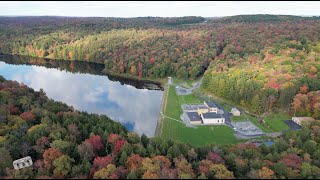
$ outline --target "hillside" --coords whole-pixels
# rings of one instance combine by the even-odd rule
[[[181,79],[195,79],[207,72],[203,88],[208,92],[227,99],[251,110],[257,114],[270,111],[276,108],[290,109],[293,105],[293,97],[300,92],[300,88],[308,88],[307,92],[320,90],[319,80],[320,22],[319,17],[279,16],[274,15],[243,15],[211,19],[205,19],[200,17],[164,18],[151,17],[137,18],[110,18],[42,17],[0,17],[0,54],[15,54],[66,60],[80,60],[105,64],[105,72],[151,78],[164,78],[168,76],[177,77]],[[313,110],[303,114],[301,110],[299,115],[311,115],[318,118],[317,109],[319,100],[310,104]]]
[[[65,104],[48,99],[43,91],[37,92],[23,84],[3,79],[0,75],[0,151],[1,155],[0,164],[0,178],[63,178],[130,179],[142,178],[146,179],[155,178],[173,179],[198,178],[232,179],[237,178],[263,179],[278,178],[320,178],[320,152],[319,148],[320,138],[320,125],[319,121],[309,125],[304,125],[303,130],[290,132],[275,140],[275,144],[269,147],[263,145],[258,147],[252,143],[232,145],[213,145],[197,148],[184,143],[158,138],[149,138],[144,135],[140,137],[135,133],[127,132],[125,128],[118,123],[112,121],[107,117],[77,111]],[[17,171],[13,169],[12,164],[13,160],[30,155],[35,165]]]

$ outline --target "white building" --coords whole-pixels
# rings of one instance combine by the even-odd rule
[[[210,113],[205,113],[201,114],[201,119],[202,117],[203,124],[224,124],[225,122],[225,118],[221,115],[214,112],[208,112]]]
[[[315,119],[311,117],[292,117],[292,121],[301,126],[302,123],[315,121]]]
[[[13,161],[14,170],[15,169],[17,170],[31,166],[33,164],[32,160],[30,156],[29,156]]]
[[[233,115],[234,116],[240,116],[241,113],[240,112],[237,108],[233,107],[231,110],[231,112]]]

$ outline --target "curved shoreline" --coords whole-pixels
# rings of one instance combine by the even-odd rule
[[[135,81],[134,83],[137,84],[141,84],[141,86],[145,86],[147,89],[154,90],[159,90],[163,91],[165,86],[164,79],[141,78],[139,77],[131,76],[127,74],[119,74],[113,73],[105,69],[105,65],[100,63],[94,62],[90,62],[78,60],[65,60],[48,58],[42,57],[38,57],[23,55],[4,54],[0,54],[0,57],[12,57],[10,58],[19,57],[36,58],[40,58],[46,61],[53,61],[69,63],[73,62],[80,63],[86,63],[97,66],[101,66],[100,69],[102,69],[98,72],[92,72],[89,74],[93,73],[99,75],[103,75],[107,76],[110,80],[126,82]],[[38,64],[30,62],[22,62],[22,64],[33,65],[45,65],[43,64]],[[14,63],[10,62],[8,63],[12,64]]]

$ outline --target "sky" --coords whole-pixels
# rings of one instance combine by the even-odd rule
[[[257,2],[247,1],[168,1],[89,1],[66,1],[62,2],[58,1],[0,1],[0,15],[3,16],[61,16],[100,17],[143,17],[147,16],[170,17],[193,16],[214,17],[228,16],[246,14],[268,14],[289,15],[318,16],[320,15],[320,2],[314,1],[261,1]]]

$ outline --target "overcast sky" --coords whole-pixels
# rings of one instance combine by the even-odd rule
[[[12,2],[8,1],[0,1],[0,15],[13,16],[19,15],[36,16],[50,15],[59,16],[88,16],[111,17],[130,17],[153,16],[167,17],[188,16],[200,16],[205,17],[224,16],[228,16],[244,14],[265,14],[298,15],[304,15],[308,16],[315,15],[320,15],[320,2],[307,1],[297,1],[293,2],[287,1],[262,1],[258,2],[244,1],[241,2],[237,1],[211,1],[188,1],[184,2],[180,1],[157,1],[153,2],[133,1],[122,1],[118,2],[114,1],[106,1],[102,2],[98,1],[83,1],[79,2],[73,1],[62,2],[46,1],[35,1],[23,2],[16,1]]]

